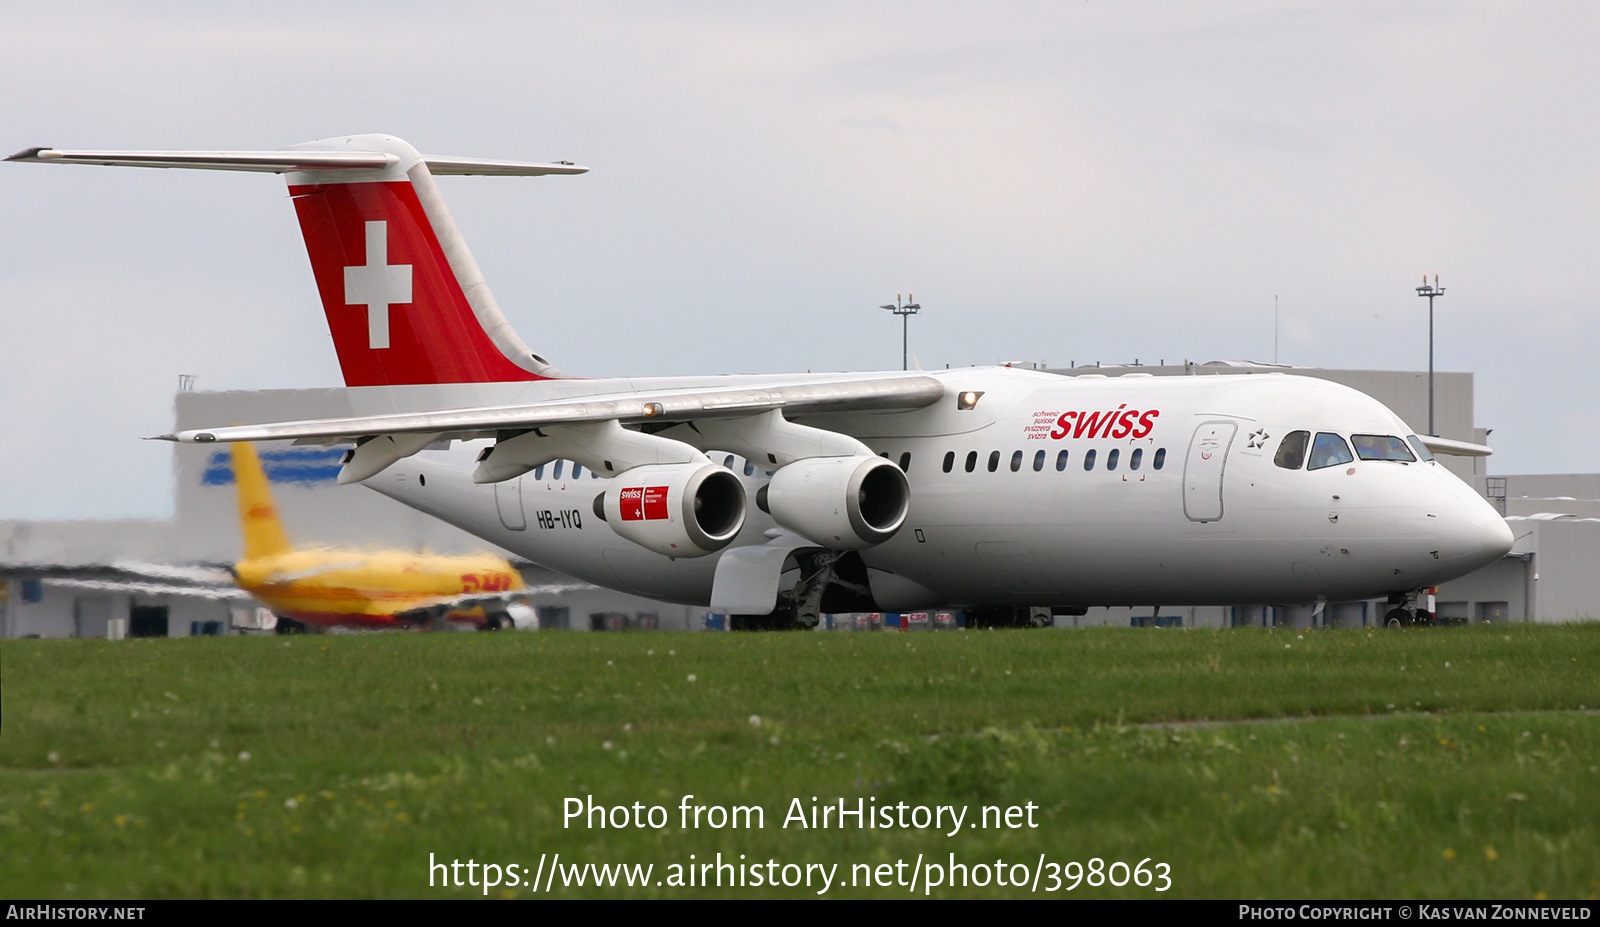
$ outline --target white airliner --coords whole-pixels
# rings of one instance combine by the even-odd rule
[[[273,172],[286,174],[356,417],[188,430],[166,438],[187,443],[263,441],[353,445],[340,474],[553,569],[603,586],[747,617],[746,626],[813,626],[824,611],[909,611],[935,606],[1049,606],[1066,613],[1094,605],[1294,604],[1389,596],[1389,623],[1429,620],[1420,592],[1497,560],[1510,550],[1513,535],[1493,507],[1433,459],[1432,452],[1485,455],[1489,448],[1415,434],[1395,413],[1361,392],[1323,380],[1291,376],[1063,377],[1011,368],[856,374],[580,379],[561,372],[523,343],[504,319],[435,186],[437,174],[541,175],[583,173],[569,162],[531,163],[423,156],[399,138],[367,135],[312,142],[272,152],[23,151],[15,161]],[[417,452],[460,440],[474,461]]]

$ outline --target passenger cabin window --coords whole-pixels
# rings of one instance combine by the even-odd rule
[[[1012,472],[1019,472],[1023,458],[1023,453],[1020,449],[1013,453],[1010,464],[1010,468]]]
[[[1343,438],[1336,434],[1328,433],[1318,433],[1314,440],[1307,469],[1314,470],[1351,462],[1355,460]]]
[[[1113,449],[1108,452],[1106,466],[1107,470],[1116,470],[1120,455],[1120,449]]]
[[[533,472],[535,480],[542,480],[544,472],[544,465],[540,464]]]
[[[572,478],[577,479],[581,478],[582,471],[582,467],[580,463],[574,462],[572,470]]]
[[[1415,451],[1419,459],[1426,461],[1434,460],[1434,456],[1418,436],[1411,435],[1407,437],[1407,441]]]
[[[729,454],[725,459],[723,466],[729,470],[733,470],[734,456]]]
[[[746,459],[743,469],[743,473],[747,477],[753,476],[755,472],[755,466],[753,462],[748,459]]]
[[[909,472],[909,468],[911,460],[911,456],[910,452],[904,452],[900,455],[899,464],[900,469],[904,472]]]
[[[977,455],[977,451],[970,451],[967,456],[965,462],[965,471],[969,473],[974,472],[976,465]]]
[[[1090,449],[1085,452],[1083,467],[1084,471],[1091,471],[1094,467],[1097,451],[1094,449]]]
[[[560,480],[562,476],[564,461],[562,460],[556,460],[553,471],[553,479]]]
[[[1277,467],[1294,470],[1299,469],[1304,462],[1306,449],[1310,439],[1309,431],[1300,430],[1291,432],[1282,439],[1275,455],[1274,462]]]
[[[990,453],[986,467],[989,472],[996,472],[999,464],[999,453],[997,450]]]
[[[1152,465],[1155,470],[1159,470],[1163,467],[1166,455],[1166,448],[1158,448],[1153,457],[1153,461]]]
[[[1143,448],[1136,448],[1130,453],[1129,466],[1130,470],[1138,470],[1142,462]]]
[[[1046,456],[1045,451],[1040,450],[1035,453],[1032,466],[1034,471],[1042,471]]]
[[[1066,450],[1060,450],[1057,456],[1055,467],[1058,472],[1063,471],[1067,465],[1070,453]]]
[[[951,472],[953,468],[955,455],[953,451],[948,451],[944,456],[942,466],[943,472],[947,473]]]
[[[1376,460],[1414,462],[1416,458],[1403,440],[1395,436],[1365,435],[1355,434],[1350,437],[1359,460]]]

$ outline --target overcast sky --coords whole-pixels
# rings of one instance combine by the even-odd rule
[[[1281,304],[1280,361],[1311,366],[1425,369],[1427,304],[1413,293],[1423,273],[1439,273],[1438,369],[1476,372],[1478,425],[1494,428],[1493,473],[1600,471],[1600,336],[1599,7],[1578,3],[923,3],[93,3],[12,5],[0,21],[1,147],[268,149],[326,136],[385,131],[428,153],[580,162],[584,177],[441,179],[441,186],[502,307],[533,349],[580,376],[891,369],[899,366],[899,322],[876,306],[910,288],[925,308],[911,323],[911,351],[925,368],[1019,360],[1089,363],[1274,358],[1273,295]],[[339,371],[282,179],[269,175],[0,164],[0,296],[5,352],[0,367],[0,518],[165,517],[172,509],[171,449],[139,438],[168,430],[178,374],[196,374],[201,390],[339,385]]]

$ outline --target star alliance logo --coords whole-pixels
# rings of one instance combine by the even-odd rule
[[[1256,448],[1262,448],[1270,437],[1264,428],[1259,428],[1248,436],[1248,447],[1253,449]]]

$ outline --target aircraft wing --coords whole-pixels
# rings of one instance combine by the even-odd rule
[[[103,592],[116,592],[156,596],[169,595],[192,597],[220,601],[248,600],[250,596],[234,585],[232,575],[225,570],[208,567],[119,562],[111,565],[43,564],[20,564],[9,567],[6,572],[18,578],[47,580],[52,586]]]
[[[251,596],[238,588],[190,586],[153,582],[84,579],[72,578],[51,578],[51,586],[106,592],[128,593],[152,596],[181,596],[220,601],[238,601],[249,600]]]
[[[404,434],[430,436],[430,440],[492,438],[501,432],[569,424],[615,421],[625,424],[692,421],[698,419],[745,416],[776,409],[792,414],[857,411],[899,411],[931,406],[945,395],[945,385],[933,377],[915,376],[856,378],[759,386],[630,392],[521,404],[187,430],[157,438],[185,443],[291,440],[301,444],[354,443],[369,437]]]
[[[1422,443],[1433,453],[1447,456],[1486,457],[1492,455],[1492,448],[1484,445],[1430,436],[1418,436]]]

